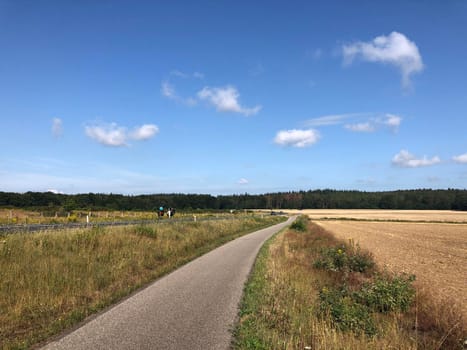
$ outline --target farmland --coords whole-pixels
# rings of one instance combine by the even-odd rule
[[[417,275],[417,283],[421,288],[429,290],[437,299],[451,303],[455,302],[460,305],[465,319],[467,318],[467,288],[466,282],[467,250],[467,212],[446,211],[394,210],[304,210],[300,213],[307,215],[322,227],[332,232],[338,239],[351,240],[373,253],[378,264],[393,272],[405,272]]]
[[[304,210],[283,210],[288,213],[302,214],[307,215],[312,219],[316,219],[320,220],[325,219],[339,219],[373,221],[394,221],[429,222],[444,222],[467,223],[467,212],[443,210],[372,210],[332,209],[309,209]]]
[[[467,325],[465,321],[466,289],[465,282],[467,224],[427,223],[421,212],[416,218],[407,216],[403,222],[373,221],[360,212],[340,211],[341,219],[314,219],[308,224],[292,225],[291,229],[276,236],[261,252],[250,281],[247,285],[237,330],[236,348],[287,349],[463,349]],[[380,212],[378,219],[398,216],[393,212]],[[436,220],[452,221],[453,217],[445,220],[439,211]],[[349,216],[359,214],[358,220]]]
[[[430,287],[435,296],[442,300],[456,300],[463,308],[463,313],[467,317],[467,287],[466,283],[467,249],[467,225],[454,224],[420,223],[333,221],[320,221],[319,225],[335,234],[337,238],[347,240],[351,239],[355,242],[374,253],[376,261],[382,266],[393,272],[404,272],[416,275],[419,284]]]

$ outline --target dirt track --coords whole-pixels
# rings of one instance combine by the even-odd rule
[[[443,299],[447,297],[458,301],[462,307],[463,313],[467,318],[467,225],[463,224],[372,222],[344,221],[322,221],[317,224],[334,233],[338,238],[346,240],[351,239],[356,243],[374,253],[375,258],[379,264],[396,273],[404,272],[416,275],[418,283],[422,283],[430,288],[434,294]]]

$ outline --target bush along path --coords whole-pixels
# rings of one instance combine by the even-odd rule
[[[241,349],[462,349],[465,331],[460,320],[448,315],[430,313],[430,310],[440,309],[434,300],[418,293],[414,285],[415,276],[402,274],[397,275],[378,269],[371,254],[365,251],[352,241],[346,242],[339,241],[319,226],[309,222],[303,215],[292,224],[290,229],[274,237],[264,246],[259,255],[245,292],[236,333],[235,348]]]

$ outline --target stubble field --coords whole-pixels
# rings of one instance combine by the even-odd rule
[[[307,215],[312,219],[342,219],[363,220],[392,221],[403,221],[426,222],[448,222],[463,223],[467,224],[467,212],[440,210],[383,210],[375,209],[369,210],[347,209],[308,209],[304,210],[284,210],[285,212],[290,213]]]
[[[457,212],[431,211],[427,212],[423,211],[375,211],[359,210],[313,211],[309,210],[302,213],[307,214],[321,226],[334,234],[338,238],[346,240],[350,239],[372,252],[380,266],[396,273],[404,272],[416,275],[418,285],[422,288],[430,291],[434,297],[445,303],[456,303],[459,307],[464,316],[467,320],[467,234],[467,213]],[[459,222],[458,224],[440,223],[438,222]],[[331,216],[337,220],[330,220]],[[399,220],[405,222],[393,222]]]

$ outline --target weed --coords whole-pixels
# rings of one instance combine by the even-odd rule
[[[300,216],[292,223],[290,227],[295,230],[298,231],[303,231],[301,232],[307,231],[308,223],[308,218],[305,216]]]
[[[375,311],[384,313],[393,312],[406,312],[413,303],[415,296],[415,289],[412,283],[415,279],[414,275],[409,276],[405,275],[395,276],[391,276],[387,274],[378,274],[372,282],[368,283],[365,283],[361,290],[355,292],[355,299]]]
[[[323,269],[333,271],[346,271],[365,272],[371,270],[375,265],[371,253],[363,252],[358,245],[352,245],[348,246],[343,244],[336,247],[326,247],[321,250],[321,255],[313,264],[315,268]]]
[[[141,235],[152,238],[157,238],[157,228],[153,226],[147,225],[140,225],[135,227],[135,233],[139,235]]]
[[[319,298],[320,302],[319,309],[319,314],[322,316],[330,316],[335,326],[342,331],[351,331],[357,334],[364,333],[367,335],[371,336],[376,334],[376,327],[370,311],[367,307],[357,302],[350,296],[348,291],[345,288],[339,289],[328,288],[324,287],[319,293]]]

